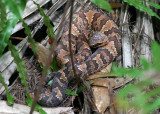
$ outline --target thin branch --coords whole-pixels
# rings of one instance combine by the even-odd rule
[[[39,97],[40,92],[42,85],[43,82],[48,68],[49,68],[50,65],[52,60],[52,55],[54,52],[54,51],[56,48],[57,43],[60,32],[62,30],[64,19],[65,21],[65,17],[67,10],[69,7],[70,0],[68,0],[65,8],[63,16],[61,21],[60,26],[57,32],[57,35],[56,35],[54,43],[53,43],[51,51],[48,58],[48,62],[47,60],[45,66],[46,66],[42,74],[42,77],[41,77],[39,85],[36,93],[34,99],[34,101],[31,108],[30,113],[31,114],[33,113],[34,109]]]
[[[70,13],[69,26],[69,36],[68,34],[69,38],[69,48],[71,60],[72,67],[74,75],[75,79],[76,77],[77,85],[80,85],[80,81],[81,81],[76,72],[75,65],[74,67],[75,64],[73,58],[72,48],[71,39],[71,34],[72,26],[72,22],[73,8],[74,0],[71,0],[71,6]],[[80,100],[79,96],[78,95],[78,99],[80,106],[82,106]]]
[[[26,38],[19,37],[15,37],[11,36],[10,39],[23,40]]]
[[[78,85],[80,84],[80,79],[77,74],[76,71],[74,64],[75,65],[73,58],[72,48],[71,44],[72,46],[71,41],[71,36],[72,22],[73,8],[73,6],[74,0],[71,0],[71,6],[70,13],[69,26],[69,48],[71,60],[72,67],[74,75],[77,81]]]

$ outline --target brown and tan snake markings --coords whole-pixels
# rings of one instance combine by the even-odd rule
[[[120,54],[121,50],[121,33],[114,21],[109,18],[109,17],[105,15],[95,11],[90,10],[88,11],[84,11],[75,13],[73,16],[72,21],[71,39],[72,47],[72,51],[74,55],[74,59],[75,63],[76,73],[83,79],[92,74],[99,71],[104,68],[108,65]],[[53,79],[52,88],[49,92],[47,92],[44,86],[41,91],[40,96],[38,103],[43,106],[56,106],[60,104],[63,100],[65,97],[65,92],[67,88],[69,82],[74,78],[72,69],[71,64],[69,48],[69,42],[68,38],[69,30],[69,26],[68,22],[67,22],[64,27],[63,33],[61,39],[58,43],[57,48],[55,52],[56,57],[58,62],[61,67],[61,69],[56,72],[51,73],[50,75],[46,76],[45,82],[47,83],[49,80]]]

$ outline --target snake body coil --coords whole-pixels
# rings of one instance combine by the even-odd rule
[[[75,13],[73,16],[72,21],[71,38],[72,48],[72,52],[74,55],[74,62],[76,63],[74,67],[75,67],[77,75],[83,78],[92,74],[99,71],[104,68],[108,65],[120,54],[121,50],[121,33],[116,24],[109,17],[105,15],[95,11],[90,10],[88,11],[84,11]],[[68,37],[69,31],[69,23],[67,22],[64,27],[63,33],[61,39],[58,43],[58,44],[57,48],[55,52],[56,56],[58,62],[61,67],[61,69],[56,72],[51,73],[51,74],[46,77],[45,82],[47,82],[52,79],[53,79],[52,88],[49,92],[43,87],[41,91],[40,96],[38,103],[41,105],[46,106],[56,106],[62,102],[65,97],[65,92],[67,88],[68,84],[73,77],[73,71],[71,66],[71,62],[69,48],[69,41]]]

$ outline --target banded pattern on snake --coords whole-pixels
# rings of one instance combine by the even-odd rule
[[[77,75],[84,79],[86,77],[99,71],[104,68],[108,65],[120,54],[121,50],[121,33],[114,21],[107,16],[101,13],[94,11],[90,10],[88,11],[84,11],[78,12],[73,15],[72,22],[71,36],[72,50],[74,57],[75,66]],[[45,106],[56,106],[62,102],[65,97],[65,92],[67,88],[69,82],[74,78],[72,69],[69,48],[69,41],[68,37],[69,31],[69,23],[67,22],[64,27],[63,33],[61,39],[58,43],[57,48],[55,52],[56,58],[58,63],[61,67],[61,69],[48,75],[45,79],[46,84],[49,80],[53,79],[52,88],[50,91],[46,91],[45,87],[42,88],[38,102],[40,105]]]

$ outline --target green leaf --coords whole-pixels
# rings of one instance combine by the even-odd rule
[[[152,56],[153,62],[153,67],[156,69],[154,70],[160,71],[160,65],[159,61],[160,55],[160,50],[159,52],[160,48],[160,46],[155,40],[152,44],[151,48],[152,50],[153,58]]]
[[[35,41],[32,37],[31,39],[31,31],[28,26],[27,23],[25,23],[23,19],[19,20],[21,21],[24,28],[25,28],[25,32],[24,30],[25,34],[27,34],[28,38],[28,42],[31,44],[32,48],[31,48],[34,53],[36,54],[37,52],[37,46],[35,45]]]
[[[159,108],[160,106],[160,98],[157,98],[153,103],[149,103],[145,105],[147,106],[143,107],[144,108],[143,113],[144,111],[144,114],[150,113],[150,112],[155,110]]]
[[[92,0],[90,1],[97,5],[106,10],[110,12],[114,12],[113,11],[111,8],[109,3],[105,0]]]
[[[30,96],[27,92],[26,95],[26,101],[27,105],[31,107],[33,102],[33,98],[32,100]]]
[[[30,106],[31,107],[33,103],[33,98],[32,100],[30,96],[27,92],[26,94],[26,101],[29,107]],[[36,104],[35,109],[33,110],[38,111],[41,113],[39,114],[47,114],[42,108],[40,105]]]
[[[145,0],[138,0],[138,2],[143,2]]]
[[[27,0],[18,0],[16,1],[19,6],[20,7],[23,12],[26,6]]]
[[[34,1],[33,1],[36,6],[37,4],[38,9],[40,10],[40,14],[44,17],[44,21],[43,19],[45,25],[47,26],[47,33],[51,38],[55,38],[55,34],[53,32],[53,28],[51,24],[50,25],[50,20],[48,16],[46,16],[43,10],[40,6],[39,4],[38,4]]]
[[[13,104],[14,103],[14,99],[13,98],[10,94],[8,89],[8,85],[4,82],[4,78],[2,76],[0,72],[0,83],[2,83],[2,84],[5,88],[7,96],[7,100],[9,104]]]
[[[131,69],[127,68],[121,68],[113,67],[111,73],[112,74],[116,74],[118,76],[122,76],[126,75],[132,77],[139,77],[142,73],[143,71],[141,69],[137,68],[129,68]]]
[[[124,0],[125,3],[126,1],[129,5],[133,6],[141,11],[142,11],[146,12],[152,16],[154,16],[158,18],[159,19],[160,19],[160,15],[159,17],[158,14],[157,14],[151,9],[147,7],[140,2],[137,2],[137,0]]]
[[[148,80],[146,80],[138,82],[138,84],[133,85],[139,87],[136,89],[140,92],[138,93],[139,92],[135,92],[135,98],[133,102],[134,106],[140,109],[144,109],[142,110],[146,109],[143,107],[148,103],[149,97],[153,96],[155,94],[151,92],[153,91],[148,92],[150,93],[149,94],[143,91],[147,88],[145,87],[147,87],[151,85],[152,85],[152,81]],[[150,94],[151,93],[153,94]]]
[[[55,34],[53,32],[53,27],[50,23],[50,21],[49,17],[45,14],[43,10],[40,6],[39,4],[38,4],[34,1],[33,1],[36,6],[37,4],[38,9],[40,10],[40,14],[43,16],[44,20],[43,21],[45,25],[46,27],[47,25],[47,31],[46,31],[49,37],[50,36],[51,38],[55,38]],[[51,69],[52,67],[53,71],[57,71],[58,69],[58,65],[56,60],[54,57],[52,64],[51,65]],[[51,81],[49,84],[50,86]]]
[[[150,99],[154,99],[158,96],[160,91],[160,87],[157,88],[148,92],[146,92],[146,88],[151,87],[149,86],[153,85],[154,77],[151,79],[144,79],[147,77],[145,77],[147,70],[149,73],[151,69],[152,70],[155,72],[157,71],[157,76],[160,70],[159,57],[160,59],[160,45],[156,42],[154,41],[152,44],[152,48],[151,46],[153,57],[152,55],[153,63],[154,64],[152,64],[145,59],[144,58],[140,58],[140,62],[142,66],[142,69],[134,68],[130,69],[120,68],[113,67],[113,73],[120,75],[132,76],[133,77],[138,76],[142,79],[137,83],[131,84],[126,86],[122,89],[121,89],[117,95],[117,100],[118,104],[129,107],[133,107],[137,109],[141,110],[142,113],[146,114],[150,113],[155,110],[159,108],[160,104],[160,100],[159,98],[154,101],[155,102],[150,102]],[[128,98],[128,96],[133,96],[130,98]]]
[[[58,64],[56,58],[54,58],[52,63],[51,66],[51,67],[53,71],[57,71],[59,69]]]
[[[124,88],[119,91],[118,96],[118,97],[122,98],[127,96],[128,94],[128,93],[132,92],[132,93],[136,92],[135,93],[140,90],[141,90],[145,87],[150,85],[153,83],[149,80],[143,80],[145,81],[141,81],[139,82],[134,84],[130,84]]]
[[[160,87],[156,88],[150,91],[144,95],[145,99],[146,104],[150,98],[153,97],[157,96],[160,92]]]
[[[140,110],[146,114],[146,113],[150,113],[152,111],[156,109],[160,106],[160,102],[156,102],[158,101],[156,99],[154,103],[149,102],[150,99],[157,96],[158,95],[160,91],[160,87],[157,88],[148,92],[145,91],[147,87],[150,87],[148,86],[152,85],[152,81],[150,80],[145,80],[141,81],[137,83],[131,84],[125,87],[119,91],[117,95],[117,99],[119,104],[122,105],[129,107],[133,107],[133,105],[135,109],[136,108]],[[130,97],[127,96],[132,96],[132,98]],[[129,101],[131,102],[128,102]]]
[[[2,17],[1,23],[4,23],[1,25],[0,40],[0,47],[1,45],[0,52],[0,57],[1,57],[4,50],[7,45],[8,40],[11,35],[13,30],[15,26],[18,21],[18,19],[22,19],[22,17],[21,16],[24,9],[25,8],[26,0],[1,0],[0,3],[2,7],[0,7],[1,12],[3,12],[3,14],[1,15],[4,15],[0,17]],[[9,11],[10,11],[8,20],[6,20],[6,11],[8,7]]]
[[[1,46],[0,51],[0,59],[4,50],[7,45],[8,40],[10,36],[11,35],[14,28],[14,27],[18,21],[18,20],[11,12],[9,16],[10,20],[7,20],[5,27],[3,29],[1,33],[0,31],[0,48]]]
[[[78,96],[78,94],[68,89],[67,88],[66,93],[67,95],[71,95]]]
[[[13,46],[10,40],[8,42],[9,49],[11,52],[12,57],[13,55],[14,61],[17,65],[17,70],[19,73],[19,77],[20,75],[22,85],[25,87],[26,91],[28,91],[28,85],[26,81],[27,79],[27,71],[25,67],[24,61],[19,57],[19,53],[16,49],[14,45]]]
[[[131,105],[139,109],[143,109],[143,108],[145,104],[143,101],[145,100],[144,96],[143,95],[142,90],[141,92],[138,88],[135,94],[134,92],[135,95],[133,99],[134,99],[132,104]]]
[[[148,70],[152,68],[152,66],[150,62],[149,62],[144,58],[140,58],[140,62],[142,66],[142,67],[144,70]]]
[[[2,31],[5,26],[7,21],[7,17],[5,5],[1,2],[3,1],[0,1],[0,26],[1,24],[0,29],[0,33]]]
[[[145,94],[144,91],[146,87],[152,85],[152,82],[149,80],[144,80],[137,83],[131,84],[130,84],[125,87],[119,91],[116,98],[117,98],[117,100],[118,104],[122,106],[133,107],[137,109],[143,110],[145,105],[146,105],[146,99],[144,95]],[[129,97],[130,96],[132,97]]]
[[[21,6],[21,4],[19,4],[15,0],[2,0],[2,1],[5,5],[10,10],[10,12],[12,12],[18,19],[21,19],[22,18],[22,14],[24,9],[25,9],[20,7]],[[21,0],[21,1],[23,1],[22,3],[24,3],[25,2],[26,3],[26,0]],[[20,1],[20,0],[19,0]],[[24,5],[23,6],[24,6]]]
[[[148,1],[146,1],[149,5],[158,9],[160,9],[160,5],[159,4]]]
[[[4,50],[8,43],[9,50],[11,51],[11,55],[14,57],[14,61],[17,65],[17,70],[19,73],[19,77],[20,75],[22,85],[25,87],[26,91],[27,92],[28,90],[28,86],[26,80],[27,80],[26,69],[24,63],[24,61],[19,57],[19,53],[16,49],[14,45],[12,45],[11,41],[8,41],[9,38],[12,33],[13,30],[15,26],[18,21],[18,19],[22,21],[26,29],[27,27],[26,33],[30,35],[31,37],[31,32],[28,27],[26,23],[24,21],[21,16],[24,9],[26,5],[26,0],[2,0],[0,3],[4,2],[3,3],[3,4],[0,4],[1,6],[3,5],[4,7],[0,7],[0,11],[4,13],[1,15],[1,24],[3,21],[3,28],[2,26],[0,27],[4,29],[1,29],[0,36],[0,47],[1,45],[0,52],[0,57],[1,57]],[[10,104],[13,104],[12,95],[11,97],[8,90],[8,86],[4,83],[4,80],[0,73],[0,81],[5,87],[7,95],[7,98]],[[8,20],[6,20],[6,11],[7,7],[10,11]],[[26,93],[27,98],[26,102],[31,103],[32,99],[27,96],[29,96],[28,93]],[[39,110],[41,114],[46,114],[40,106],[38,106],[38,110]],[[31,43],[35,42],[33,41],[30,36],[29,40],[31,39],[30,43]]]

